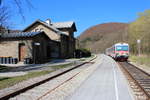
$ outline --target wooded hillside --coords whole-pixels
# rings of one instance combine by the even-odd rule
[[[129,41],[132,53],[137,54],[139,53],[139,49],[140,50],[140,54],[144,54],[149,55],[150,53],[150,10],[147,10],[141,13],[139,13],[139,16],[134,22],[130,23],[128,31],[129,31]],[[139,42],[141,43],[137,43],[137,40],[141,41]]]
[[[106,51],[104,50],[109,47],[115,43],[121,42],[125,41],[126,43],[128,35],[127,30],[128,28],[128,24],[124,23],[103,23],[105,24],[100,24],[89,28],[82,33],[78,38],[80,43],[80,47],[82,48],[86,48],[90,50],[94,53],[98,53]]]

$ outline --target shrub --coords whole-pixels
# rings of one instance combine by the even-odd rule
[[[91,52],[88,50],[84,48],[80,48],[82,49],[76,49],[75,52],[75,57],[77,58],[86,57],[90,57],[91,56]]]

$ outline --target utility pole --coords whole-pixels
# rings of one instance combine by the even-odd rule
[[[137,40],[137,44],[138,56],[141,56],[141,47],[142,43],[141,45],[141,40],[145,39],[143,38],[147,36],[145,35],[147,34],[143,35],[139,38]],[[143,32],[145,31],[140,31]]]
[[[138,52],[138,56],[142,55],[141,54],[141,40],[139,38],[137,41],[138,48],[137,46]]]
[[[37,52],[40,52],[37,50],[40,50],[36,48],[38,47],[42,44],[35,42],[34,43],[34,53],[33,51],[34,57],[33,56],[34,60],[34,64],[39,63],[38,61],[37,63],[37,56],[38,58],[37,54],[36,56]]]

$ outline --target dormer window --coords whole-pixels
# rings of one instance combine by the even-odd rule
[[[35,32],[39,32],[40,30],[39,29],[35,29]]]
[[[40,28],[40,32],[41,32],[45,29],[42,28]]]

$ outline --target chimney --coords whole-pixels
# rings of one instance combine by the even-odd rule
[[[45,22],[49,25],[51,25],[51,20],[49,19],[48,18]]]

